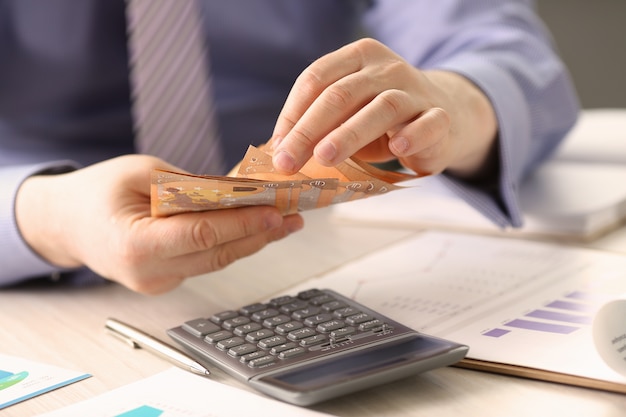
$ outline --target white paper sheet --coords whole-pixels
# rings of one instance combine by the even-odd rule
[[[215,417],[249,416],[295,417],[320,417],[329,415],[284,403],[227,385],[175,368],[171,368],[153,376],[119,388],[91,399],[45,414],[39,417]]]
[[[37,362],[23,358],[0,354],[0,409],[81,380],[89,377],[91,375],[75,371]]]
[[[520,366],[626,384],[626,379],[607,366],[594,348],[591,326],[595,312],[608,300],[626,291],[626,256],[604,252],[516,239],[441,232],[426,232],[350,263],[321,277],[308,281],[291,291],[307,288],[331,288],[419,331],[469,345],[468,358]]]

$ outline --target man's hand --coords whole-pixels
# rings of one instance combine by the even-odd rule
[[[332,166],[353,155],[367,161],[380,162],[397,158],[405,166],[421,174],[434,174],[447,170],[460,177],[475,178],[490,170],[497,131],[497,121],[489,100],[473,83],[458,74],[441,71],[420,71],[382,44],[372,39],[362,39],[329,54],[312,63],[297,79],[278,118],[270,144],[274,150],[273,164],[278,170],[287,173],[297,172],[312,155],[323,165]]]
[[[26,242],[41,256],[53,264],[69,268],[85,265],[103,277],[116,281],[138,292],[153,294],[164,292],[174,288],[187,277],[218,270],[241,258],[260,250],[268,243],[284,237],[302,227],[303,221],[299,214],[282,218],[275,207],[251,207],[183,214],[162,218],[150,217],[150,171],[154,168],[172,170],[176,168],[154,157],[139,155],[130,155],[113,159],[67,174],[48,176],[35,176],[26,180],[18,193],[16,211],[18,226]]]

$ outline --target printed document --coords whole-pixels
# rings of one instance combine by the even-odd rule
[[[569,382],[626,393],[626,378],[609,367],[596,351],[592,335],[593,318],[600,307],[617,295],[626,293],[626,255],[518,239],[437,231],[431,231],[416,235],[304,283],[291,291],[307,288],[330,288],[419,331],[469,345],[468,359],[482,363],[503,364],[534,371],[535,377],[567,383],[570,377],[585,379]],[[626,317],[620,316],[614,318],[626,326]],[[503,372],[533,377],[522,372]],[[552,374],[562,376],[548,378]]]

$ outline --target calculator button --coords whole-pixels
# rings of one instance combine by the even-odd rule
[[[202,337],[207,334],[215,332],[220,330],[220,327],[214,323],[208,320],[204,319],[196,319],[189,321],[185,322],[182,327],[184,330],[197,337]]]
[[[233,347],[241,345],[244,343],[244,339],[240,337],[234,337],[230,338],[224,339],[218,342],[217,341],[216,347],[221,350],[227,350]]]
[[[316,334],[316,335],[303,339],[300,342],[301,345],[306,347],[320,344],[328,340],[328,336],[321,334]]]
[[[234,334],[240,336],[244,336],[253,331],[256,331],[262,328],[261,324],[255,323],[248,323],[243,325],[239,326],[234,329]]]
[[[289,333],[287,337],[291,340],[298,341],[307,337],[310,337],[316,334],[318,334],[313,329],[305,327],[297,330],[295,330]]]
[[[318,314],[322,311],[320,307],[312,306],[307,308],[298,310],[293,312],[292,317],[296,320],[303,320],[308,317]]]
[[[279,325],[287,323],[291,321],[291,317],[284,315],[277,315],[279,316],[272,317],[267,319],[263,321],[263,326],[271,328],[273,328]]]
[[[255,343],[261,340],[269,337],[274,336],[274,332],[272,330],[263,328],[259,330],[251,332],[246,335],[246,340],[250,342],[255,342]]]
[[[360,313],[348,317],[346,318],[346,322],[351,325],[357,325],[374,319],[375,318],[366,313]]]
[[[259,322],[264,320],[268,318],[274,317],[280,314],[277,310],[273,309],[267,309],[260,311],[256,312],[251,316],[252,320]]]
[[[281,334],[285,334],[290,332],[301,328],[305,326],[300,322],[296,321],[292,321],[284,324],[278,325],[275,329],[277,333]]]
[[[268,303],[274,307],[279,307],[295,300],[295,298],[291,296],[285,295],[287,296],[283,296],[272,299],[272,300]]]
[[[308,305],[307,301],[301,300],[297,300],[297,299],[292,302],[285,304],[280,307],[280,311],[284,313],[289,314],[293,313],[294,311],[306,308]]]
[[[371,330],[375,328],[380,327],[383,325],[383,321],[376,319],[359,324],[359,330],[362,331],[366,331]]]
[[[321,306],[323,310],[328,312],[332,312],[339,309],[348,307],[348,305],[341,301],[335,300],[322,304]]]
[[[250,318],[243,316],[239,316],[224,321],[222,324],[224,328],[229,330],[233,329],[238,326],[246,324],[250,322]]]
[[[298,293],[298,298],[305,300],[309,300],[310,299],[320,295],[325,294],[324,292],[318,289],[309,289]]]
[[[276,359],[272,356],[268,355],[259,358],[253,359],[248,362],[248,366],[254,368],[274,363]]]
[[[288,342],[283,344],[272,347],[270,351],[271,354],[276,355],[284,351],[295,348],[297,346],[294,342]]]
[[[241,314],[248,316],[258,311],[263,310],[267,308],[267,305],[263,303],[256,303],[243,307],[239,310]]]
[[[282,336],[277,335],[259,341],[258,346],[264,349],[269,349],[275,346],[286,343],[287,339],[286,338]]]
[[[326,333],[345,327],[345,322],[341,320],[335,319],[336,320],[332,320],[322,323],[320,323],[317,327],[318,332]]]
[[[343,339],[355,333],[356,329],[354,327],[348,326],[350,327],[346,327],[332,331],[329,334],[330,338],[334,340]]]
[[[304,324],[307,326],[314,327],[321,323],[328,321],[332,319],[332,315],[327,313],[323,313],[323,314],[314,315],[309,317],[304,320]]]
[[[230,319],[231,319],[238,316],[239,315],[236,311],[228,310],[229,311],[224,311],[213,315],[210,319],[213,322],[221,325],[225,320]]]
[[[278,357],[281,359],[288,359],[302,354],[308,351],[306,349],[302,347],[294,347],[294,348],[283,351],[279,353]]]
[[[205,336],[205,341],[206,341],[213,344],[225,339],[229,338],[233,336],[233,333],[223,330],[215,333],[212,333]]]
[[[353,315],[360,313],[361,311],[353,307],[347,307],[345,308],[339,309],[333,312],[334,316],[341,319]]]
[[[250,344],[241,344],[243,345],[235,346],[228,350],[228,354],[233,357],[241,357],[248,354],[258,351],[258,349],[256,345]]]
[[[240,357],[240,361],[245,363],[246,362],[263,357],[267,355],[264,351],[260,350],[257,350],[257,351],[246,354]]]
[[[329,295],[325,294],[323,294],[315,297],[309,300],[309,303],[316,306],[320,306],[323,304],[330,302],[335,301],[335,298]]]

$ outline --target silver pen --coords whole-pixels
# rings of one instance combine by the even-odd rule
[[[134,348],[142,348],[158,355],[175,365],[181,368],[192,372],[193,373],[205,376],[210,374],[209,370],[199,363],[181,351],[165,343],[130,325],[113,318],[108,318],[104,327],[117,337],[122,339]]]

